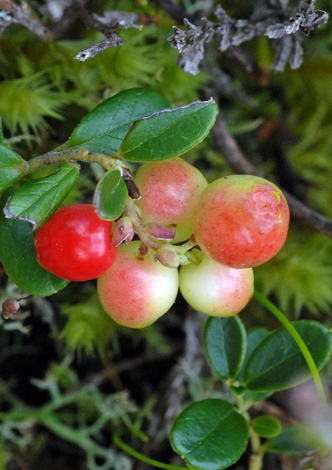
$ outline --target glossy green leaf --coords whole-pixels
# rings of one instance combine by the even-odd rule
[[[110,155],[116,152],[120,147],[123,140],[131,126],[137,119],[150,114],[155,111],[170,107],[169,102],[160,94],[152,90],[140,88],[136,88],[123,91],[109,98],[100,104],[87,115],[83,119],[76,128],[64,148],[83,148],[98,153]]]
[[[27,222],[11,219],[6,219],[3,212],[3,209],[8,198],[12,194],[12,190],[8,190],[3,195],[0,201],[0,259],[7,274],[13,282],[25,291],[33,295],[40,296],[48,296],[53,294],[65,287],[68,283],[68,281],[61,279],[42,268],[37,261],[34,244],[34,235],[31,231],[31,226]]]
[[[243,372],[243,380],[249,390],[256,391],[275,391],[285,389],[304,382],[312,377],[307,364],[300,350],[292,337],[285,327],[281,327],[267,336],[254,350],[250,356]],[[331,356],[332,352],[332,334],[328,328],[318,322],[312,321],[300,321],[292,323],[304,341],[308,348],[318,369],[320,369],[327,363]]]
[[[106,220],[110,220],[111,221],[117,219],[122,214],[128,194],[127,187],[121,175],[120,170],[116,169],[105,173],[104,177],[100,180],[96,188],[94,196],[94,205],[100,217]]]
[[[269,333],[267,329],[259,327],[260,328],[253,328],[246,333],[247,337],[247,346],[246,348],[244,360],[240,371],[237,377],[237,378],[241,383],[243,375],[243,371],[249,358],[254,350],[263,339],[267,337]]]
[[[184,458],[188,465],[207,470],[220,470],[226,468],[236,462],[241,456],[246,448],[249,435],[249,430],[248,425],[244,417],[236,411],[228,401],[217,399],[206,399],[192,404],[181,413],[174,423],[170,433],[172,448]]]
[[[217,317],[210,317],[205,325],[204,338],[205,353],[210,365],[222,379],[230,379],[236,377],[240,369],[245,356],[246,344],[246,332],[243,324],[238,316],[225,318]]]
[[[315,447],[315,442],[311,448],[306,438],[306,434],[304,430],[297,426],[292,426],[284,429],[282,431],[279,435],[273,438],[268,440],[265,445],[267,452],[290,455],[304,455]]]
[[[253,328],[247,332],[247,345],[246,352],[243,364],[241,369],[236,379],[242,383],[243,371],[248,360],[253,351],[258,345],[269,333],[265,328]],[[246,391],[243,396],[243,400],[247,403],[253,403],[256,401],[264,400],[273,393],[271,392],[260,392]]]
[[[0,192],[12,185],[16,181],[24,174],[28,167],[27,162],[22,159],[19,155],[1,143],[0,144]]]
[[[79,166],[75,164],[61,164],[57,172],[46,177],[24,183],[13,195],[6,209],[6,218],[14,218],[18,220],[29,221],[33,226],[33,230],[37,229],[46,222],[69,193],[76,181],[79,173]]]
[[[212,100],[205,102],[197,101],[185,106],[181,106],[174,109],[165,109],[161,111],[157,111],[150,116],[144,118],[136,122],[126,136],[121,147],[121,153],[127,160],[140,162],[147,161],[157,161],[180,155],[189,150],[204,139],[211,129],[216,119],[218,112],[218,107]]]
[[[282,426],[279,420],[274,417],[270,416],[259,416],[252,421],[252,425],[255,432],[260,436],[264,438],[270,438],[274,437],[278,435],[282,432]]]

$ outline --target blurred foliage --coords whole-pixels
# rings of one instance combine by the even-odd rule
[[[284,247],[276,256],[265,265],[255,268],[255,284],[257,289],[267,296],[273,294],[278,300],[281,310],[293,320],[300,318],[302,309],[304,308],[317,315],[330,312],[332,304],[332,266],[331,259],[332,242],[327,238],[299,227],[292,227]]]

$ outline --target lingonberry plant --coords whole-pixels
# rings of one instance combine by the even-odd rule
[[[172,447],[192,466],[205,470],[220,470],[235,463],[245,450],[250,436],[253,455],[250,470],[261,470],[264,451],[285,453],[289,447],[288,429],[282,430],[276,419],[251,421],[248,411],[252,404],[274,392],[302,382],[313,375],[320,393],[324,395],[317,370],[322,368],[332,355],[332,333],[318,322],[304,321],[292,324],[266,299],[255,291],[254,296],[274,313],[285,326],[269,334],[265,329],[246,331],[237,314],[246,306],[253,294],[253,267],[267,261],[280,250],[286,239],[289,221],[289,211],[285,197],[279,188],[265,179],[247,175],[232,175],[207,184],[203,174],[178,157],[203,140],[214,124],[218,111],[213,100],[193,103],[173,109],[160,94],[144,89],[132,89],[120,93],[101,103],[82,120],[66,143],[57,149],[27,162],[0,141],[0,189],[2,193],[0,220],[0,259],[9,277],[22,289],[35,296],[48,296],[64,288],[70,280],[81,281],[97,278],[98,294],[104,310],[118,324],[133,328],[144,328],[165,314],[176,300],[178,289],[192,307],[212,317],[207,321],[204,338],[206,355],[213,371],[226,382],[233,400],[209,398],[192,404],[176,419],[171,432]],[[58,209],[76,182],[79,172],[79,162],[99,163],[105,171],[96,186],[92,205],[74,205]],[[150,460],[134,451],[115,434],[114,442],[128,453],[157,467],[172,469],[176,467]],[[56,166],[52,173],[37,179],[29,179],[30,174],[51,164]],[[52,426],[47,418],[43,424],[61,435],[71,435],[62,425]],[[134,179],[126,161],[142,164]],[[299,430],[293,440],[295,448],[299,438]],[[269,439],[263,446],[260,437]]]

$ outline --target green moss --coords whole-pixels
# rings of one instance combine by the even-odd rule
[[[267,296],[272,294],[278,301],[281,310],[293,319],[299,317],[303,308],[314,314],[327,313],[331,311],[332,301],[332,240],[318,234],[306,230],[302,227],[292,227],[287,240],[283,248],[275,257],[265,264],[255,268],[255,285],[257,289]]]

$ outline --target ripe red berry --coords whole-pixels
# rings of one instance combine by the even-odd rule
[[[290,216],[287,201],[279,188],[265,179],[249,175],[232,175],[217,180],[210,184],[203,192],[194,219],[194,234],[201,249],[216,261],[233,268],[247,268],[259,265],[269,260],[280,250],[286,240]]]
[[[72,281],[84,281],[93,279],[98,277],[108,270],[114,261],[117,253],[117,248],[112,245],[110,237],[112,222],[102,220],[96,213],[92,205],[83,204],[68,206],[57,210],[53,215],[37,232],[35,239],[35,245],[38,262],[47,270],[60,277]]]

